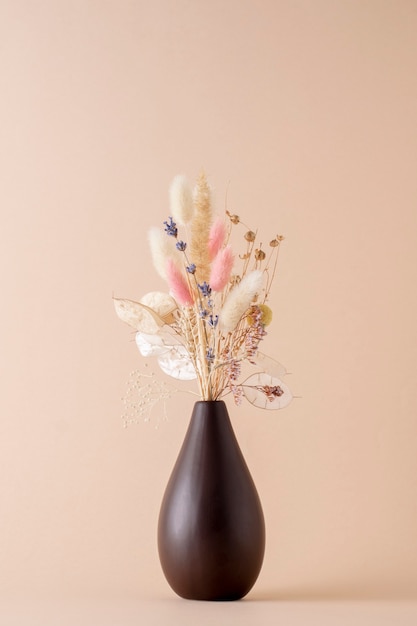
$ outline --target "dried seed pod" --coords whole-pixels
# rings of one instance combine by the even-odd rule
[[[247,321],[250,327],[259,321],[263,326],[267,326],[271,323],[273,315],[272,311],[270,307],[264,304],[258,304],[250,309],[247,317]]]
[[[240,219],[238,215],[232,214],[227,210],[226,209],[226,214],[227,214],[231,222],[236,225],[237,224],[240,222]]]
[[[252,231],[250,230],[245,233],[244,238],[247,240],[245,241],[251,242],[255,241],[256,237],[256,234]]]
[[[279,241],[275,238],[276,239],[271,240],[269,244],[272,247],[277,247],[279,245]]]
[[[231,286],[235,286],[239,284],[241,282],[241,278],[240,275],[232,275],[229,282],[230,282]]]
[[[256,249],[255,252],[255,257],[256,261],[260,261],[264,260],[266,256],[265,252],[261,249]]]

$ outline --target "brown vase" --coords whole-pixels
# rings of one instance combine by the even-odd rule
[[[161,565],[167,580],[174,591],[181,597],[196,600],[237,600],[246,595],[255,583],[262,565],[265,546],[265,524],[259,497],[234,433],[225,403],[221,401],[200,401],[195,404],[186,436],[166,489],[161,507],[158,529],[158,546]]]

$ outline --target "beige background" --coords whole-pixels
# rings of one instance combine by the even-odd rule
[[[121,428],[122,398],[130,372],[143,364],[128,327],[116,320],[111,294],[134,299],[164,284],[150,267],[145,231],[167,217],[167,189],[173,175],[185,172],[192,180],[204,165],[213,188],[217,208],[223,210],[227,188],[229,208],[266,235],[285,234],[272,301],[276,317],[263,349],[289,367],[291,388],[300,397],[285,411],[268,414],[249,407],[230,408],[237,434],[263,500],[268,532],[266,560],[252,599],[313,600],[411,596],[417,594],[417,452],[416,319],[417,3],[412,0],[195,0],[38,0],[0,1],[1,124],[0,181],[1,245],[0,595],[70,597],[91,595],[172,598],[158,564],[154,535],[160,501],[191,412],[192,396],[180,396],[166,423]]]

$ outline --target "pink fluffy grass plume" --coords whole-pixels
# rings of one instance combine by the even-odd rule
[[[218,217],[214,222],[210,230],[208,246],[209,250],[210,260],[213,260],[221,248],[225,240],[226,234],[226,227],[223,218]]]
[[[222,291],[229,281],[233,266],[234,260],[234,256],[231,247],[228,246],[218,252],[212,264],[210,279],[210,285],[213,290],[217,292]]]
[[[166,268],[167,278],[171,294],[178,303],[183,306],[193,306],[193,298],[188,284],[186,279],[183,275],[178,267],[173,260],[168,258],[166,262]]]

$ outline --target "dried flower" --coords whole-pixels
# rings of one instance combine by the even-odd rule
[[[240,220],[239,216],[235,214],[232,214],[228,211],[226,211],[226,213],[232,223],[232,224],[237,225],[240,221]]]
[[[256,319],[256,315],[259,315],[259,319],[263,326],[267,326],[271,323],[273,314],[271,308],[264,304],[259,304],[251,310],[248,316],[248,324],[251,325],[255,323]]]
[[[258,348],[268,333],[265,329],[272,319],[272,309],[266,304],[276,269],[279,244],[284,237],[278,235],[268,243],[271,248],[266,265],[260,263],[267,257],[260,243],[256,248],[256,232],[242,222],[239,216],[225,211],[232,224],[244,228],[245,247],[235,255],[229,240],[231,233],[223,218],[218,217],[213,220],[210,191],[205,175],[201,173],[192,198],[189,184],[184,176],[175,177],[170,188],[170,216],[164,223],[164,228],[154,228],[149,231],[149,241],[153,263],[160,276],[168,283],[169,293],[151,292],[142,297],[140,302],[116,299],[114,303],[118,316],[137,330],[136,341],[141,354],[156,358],[162,371],[172,377],[184,380],[196,379],[202,400],[216,400],[231,392],[236,404],[240,404],[244,396],[252,405],[267,409],[277,409],[287,405],[291,399],[291,393],[281,379],[286,370],[272,359],[262,355]],[[253,373],[242,382],[245,361]],[[185,224],[189,224],[188,237],[180,228]],[[232,275],[235,257],[237,267]]]
[[[184,277],[172,259],[167,259],[167,278],[171,293],[178,303],[183,306],[191,306],[193,303],[193,297],[188,284]]]
[[[148,237],[154,266],[159,275],[164,279],[167,279],[166,266],[167,258],[174,258],[176,255],[175,244],[171,237],[166,237],[163,231],[156,227],[149,229]]]
[[[234,330],[242,317],[249,308],[256,294],[260,292],[262,285],[263,274],[260,270],[255,270],[243,277],[239,284],[231,290],[223,306],[220,317],[221,326],[225,331],[230,332]]]
[[[192,192],[191,188],[186,177],[182,175],[178,175],[173,180],[170,187],[170,209],[173,217],[180,225],[184,225],[191,221],[194,211]]]
[[[257,355],[259,344],[266,334],[262,320],[262,312],[259,306],[255,305],[251,309],[249,316],[251,320],[248,331],[245,336],[245,348],[247,357],[250,362],[253,363],[253,358]]]
[[[230,279],[231,272],[233,267],[234,257],[231,246],[227,246],[227,247],[219,251],[214,260],[211,268],[210,281],[210,285],[214,291],[221,292],[228,283]]]
[[[202,284],[198,284],[198,287],[201,293],[204,297],[207,297],[211,295],[211,290],[212,292],[210,285],[204,281],[204,283]]]
[[[256,234],[252,231],[247,231],[244,236],[245,240],[249,242],[254,242],[256,238]]]
[[[260,261],[264,260],[266,256],[265,252],[261,249],[256,249],[255,252],[255,257],[256,261]]]
[[[277,235],[275,239],[271,240],[269,245],[272,247],[276,247],[279,246],[280,242],[284,240],[284,237],[280,235]]]
[[[141,297],[140,304],[145,305],[155,312],[161,319],[164,323],[169,324],[173,323],[175,320],[174,314],[177,309],[177,305],[174,299],[167,293],[156,291],[150,292]]]
[[[220,250],[224,243],[226,235],[226,227],[223,219],[219,216],[214,222],[210,230],[209,237],[208,247],[209,247],[210,260],[213,260]]]
[[[211,313],[208,317],[208,323],[211,328],[215,328],[217,326],[219,317],[218,315],[213,316]]]
[[[270,402],[271,402],[276,398],[281,397],[284,393],[283,389],[278,385],[273,386],[263,385],[265,386],[261,386],[257,387],[260,391],[264,393]]]
[[[167,219],[169,219],[169,221],[164,221],[165,227],[165,229],[164,229],[167,234],[176,238],[177,236],[178,230],[175,222],[174,222],[172,217],[171,216]]]
[[[204,173],[202,173],[198,179],[194,193],[194,216],[191,225],[191,232],[190,255],[192,260],[196,265],[196,275],[199,282],[209,280],[210,266],[209,240],[212,216],[210,190]]]

